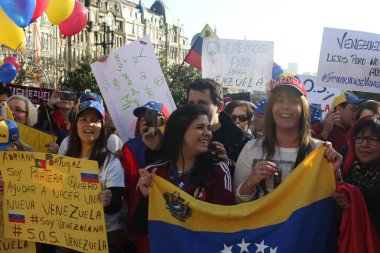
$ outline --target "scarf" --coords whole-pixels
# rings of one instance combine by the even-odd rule
[[[361,164],[359,161],[354,161],[350,169],[349,176],[352,181],[352,184],[360,186],[371,187],[380,184],[380,165],[370,166]]]

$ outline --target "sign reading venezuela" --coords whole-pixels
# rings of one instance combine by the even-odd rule
[[[50,154],[33,152],[0,152],[0,164],[1,172],[4,182],[4,229],[5,237],[57,245],[83,252],[108,252],[104,214],[103,207],[97,196],[100,191],[102,191],[98,176],[99,172],[97,161],[84,160]]]

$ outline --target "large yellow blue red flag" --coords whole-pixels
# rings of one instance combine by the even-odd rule
[[[309,155],[273,192],[258,200],[233,206],[221,206],[208,203],[197,200],[162,178],[154,176],[149,199],[149,236],[151,253],[201,253],[205,252],[238,253],[248,252],[263,253],[297,252],[304,253],[326,253],[334,250],[336,240],[335,231],[335,203],[332,198],[332,194],[335,188],[335,180],[331,163],[327,162],[324,156],[325,147],[321,146]]]

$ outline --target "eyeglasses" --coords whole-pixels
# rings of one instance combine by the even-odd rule
[[[359,136],[355,136],[354,139],[356,144],[360,144],[364,143],[364,140],[367,140],[367,143],[372,146],[374,146],[378,145],[380,141],[380,137],[376,136],[363,136],[357,135]]]
[[[11,112],[14,113],[26,113],[28,112],[19,108],[14,108],[16,109],[11,109]]]
[[[232,120],[235,121],[236,121],[238,118],[240,122],[244,122],[248,120],[248,117],[245,115],[231,115]]]

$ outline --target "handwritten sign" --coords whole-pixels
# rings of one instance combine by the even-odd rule
[[[264,91],[266,90],[272,77],[273,51],[274,43],[269,41],[232,40],[213,38],[204,38],[202,48],[202,77],[207,78],[212,78],[224,87],[231,88]]]
[[[51,142],[56,142],[57,138],[56,136],[48,134],[31,127],[18,123],[17,124],[19,129],[19,133],[20,139],[33,149],[38,151],[45,152],[48,150],[47,144]],[[0,119],[4,117],[0,116]]]
[[[35,104],[42,104],[50,99],[50,97],[53,91],[52,89],[43,88],[37,87],[23,86],[19,85],[15,85],[7,83],[6,86],[9,87],[12,92],[13,95],[22,95],[29,98],[32,103]]]
[[[61,246],[83,252],[108,252],[105,222],[103,207],[96,195],[101,191],[98,175],[99,171],[96,161],[84,160],[43,153],[31,152],[0,152],[0,163],[1,171],[4,181],[4,225],[5,237],[9,238],[39,242]]]
[[[10,239],[4,238],[4,234],[3,211],[3,199],[4,198],[0,197],[0,252],[3,253],[35,253],[36,251],[35,243],[21,240]]]
[[[325,28],[324,30],[319,63],[317,79],[320,85],[328,87],[342,88],[340,89],[380,93],[380,35],[376,34],[347,30],[329,28]]]
[[[307,99],[310,104],[316,104],[320,106],[322,110],[322,118],[324,118],[328,112],[332,110],[331,106],[332,102],[336,96],[337,96],[341,93],[341,89],[337,88],[326,87],[320,86],[318,82],[317,83],[317,78],[316,76],[306,75],[298,75],[301,79],[303,82],[307,92]]]
[[[119,135],[124,143],[130,138],[134,138],[135,118],[132,111],[137,107],[142,106],[150,101],[158,101],[163,103],[171,113],[176,108],[175,104],[151,44],[148,37],[144,37],[125,46],[111,53],[105,63],[96,62],[91,65],[92,70],[94,74]]]

